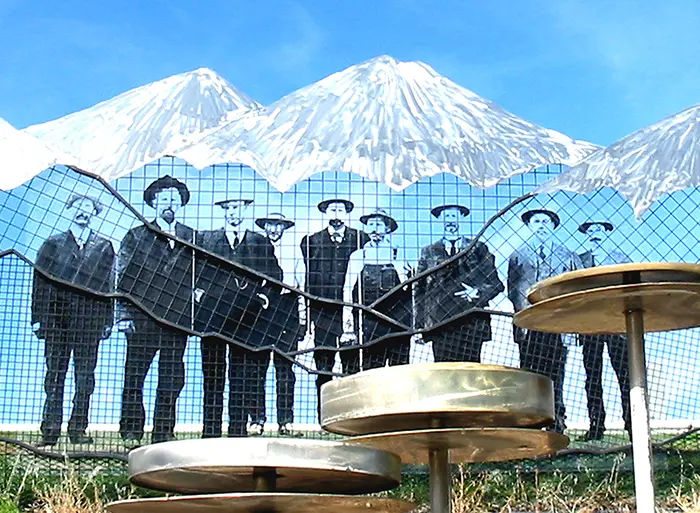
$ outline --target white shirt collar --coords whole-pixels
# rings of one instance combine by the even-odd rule
[[[85,245],[88,239],[92,232],[92,230],[88,227],[81,227],[72,223],[69,228],[70,231],[76,241],[81,247]]]
[[[332,238],[335,234],[341,235],[339,236],[344,237],[346,229],[346,225],[341,226],[341,228],[337,230],[333,228],[330,224],[327,228],[328,232]]]

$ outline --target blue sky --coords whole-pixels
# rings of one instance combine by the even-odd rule
[[[457,1],[378,0],[349,2],[261,0],[255,2],[134,0],[90,2],[83,0],[41,1],[0,0],[0,116],[19,128],[46,121],[89,106],[137,86],[199,67],[213,68],[235,86],[263,103],[270,103],[284,95],[346,67],[385,53],[402,60],[422,60],[449,78],[530,121],[600,144],[608,144],[628,133],[700,101],[700,61],[696,55],[700,44],[700,3],[695,0],[650,1],[646,0],[525,0]]]

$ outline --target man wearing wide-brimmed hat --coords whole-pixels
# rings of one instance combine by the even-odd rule
[[[341,301],[343,297],[343,288],[349,259],[352,252],[362,247],[369,239],[366,233],[347,226],[349,214],[355,205],[347,199],[332,198],[319,202],[318,209],[322,212],[327,223],[327,227],[316,233],[304,236],[300,245],[305,265],[305,288],[308,293],[319,297]],[[323,384],[332,380],[331,374],[335,361],[335,357],[343,331],[342,320],[342,306],[315,301],[309,301],[310,320],[313,328],[315,348],[314,357],[316,369],[319,373],[316,378],[318,414],[320,419],[320,389]],[[359,348],[340,351],[344,374],[351,374],[359,371]]]
[[[221,208],[225,225],[218,230],[200,231],[196,245],[218,256],[198,255],[195,295],[197,303],[194,329],[204,334],[201,341],[203,380],[203,438],[221,437],[226,375],[229,379],[228,402],[228,437],[242,437],[249,433],[246,427],[249,415],[251,419],[250,435],[262,435],[266,421],[265,408],[260,408],[265,396],[265,379],[269,351],[255,351],[269,344],[270,325],[264,320],[263,312],[271,307],[269,287],[265,285],[266,279],[226,262],[232,262],[280,281],[282,272],[275,258],[273,247],[265,236],[243,227],[246,211],[254,200],[248,198],[230,197],[214,203]],[[225,339],[214,335],[222,335],[232,342]]]
[[[618,380],[621,394],[622,414],[625,428],[631,439],[630,396],[627,339],[624,335],[597,335],[579,334],[578,339],[582,346],[583,362],[586,373],[585,387],[590,424],[589,429],[581,439],[585,441],[600,440],[604,437],[606,413],[604,408],[602,378],[603,360],[603,352],[606,345],[612,366]],[[587,237],[587,250],[579,255],[584,267],[619,264],[632,262],[627,255],[615,248],[610,248],[606,243],[609,234],[615,228],[609,221],[586,221],[579,226],[578,231]]]
[[[397,230],[399,224],[384,209],[378,208],[360,217],[360,221],[364,224],[370,239],[362,248],[351,253],[344,288],[344,302],[371,305],[387,294],[407,278],[408,264],[399,258],[398,248],[392,246],[389,235]],[[355,312],[349,307],[345,307],[343,314],[345,338],[355,340],[361,335],[363,370],[380,367],[408,364],[410,351],[410,335],[388,338],[380,341],[376,340],[401,330],[365,311]],[[411,288],[397,290],[377,304],[373,309],[404,324],[409,330],[412,326],[412,311]]]
[[[153,182],[144,190],[144,202],[156,211],[155,219],[147,225],[139,225],[128,231],[121,244],[118,255],[118,271],[117,290],[127,297],[118,302],[118,326],[126,334],[127,344],[120,430],[123,440],[130,445],[136,445],[143,436],[146,417],[143,401],[143,385],[155,355],[159,353],[158,382],[153,420],[152,443],[174,439],[176,403],[185,381],[184,355],[188,333],[192,326],[193,268],[194,254],[192,248],[180,241],[195,243],[195,230],[175,220],[178,212],[189,202],[190,194],[186,184],[166,174]]]
[[[447,324],[441,324],[471,309],[488,308],[489,304],[504,288],[495,268],[495,258],[483,242],[470,240],[464,233],[464,222],[470,212],[466,206],[455,204],[437,206],[431,210],[432,216],[442,222],[444,235],[438,240],[422,249],[417,268],[418,275],[449,261],[451,262],[415,282],[416,327],[429,330],[422,336],[422,341],[432,341],[435,362],[454,361],[479,362],[483,343],[491,339],[490,315],[483,312],[474,312],[457,318]]]
[[[37,337],[45,341],[46,372],[44,382],[46,396],[41,425],[42,445],[55,445],[61,432],[65,378],[72,353],[74,362],[75,388],[72,413],[68,425],[69,441],[76,444],[92,443],[93,439],[87,433],[90,399],[95,387],[94,373],[97,361],[100,341],[109,337],[113,321],[113,300],[103,296],[113,292],[115,251],[110,241],[96,233],[90,225],[94,217],[99,215],[105,207],[95,198],[82,194],[72,194],[66,204],[66,208],[73,211],[72,223],[67,231],[50,236],[41,246],[37,255],[32,294],[31,320]],[[79,288],[74,288],[58,283],[53,279],[60,279]]]
[[[296,378],[293,367],[294,358],[286,355],[297,350],[299,340],[303,338],[306,327],[305,322],[305,300],[293,290],[302,287],[303,279],[300,275],[301,259],[295,257],[298,250],[295,244],[290,246],[282,244],[284,233],[295,225],[294,221],[290,220],[281,213],[274,212],[255,220],[255,224],[264,231],[274,250],[275,257],[282,271],[282,281],[289,286],[278,293],[271,291],[270,298],[270,308],[266,310],[263,318],[269,327],[270,343],[276,347],[272,357],[276,378],[276,410],[279,436],[294,435],[293,425],[294,415],[294,393]],[[259,408],[265,409],[264,400]],[[304,318],[304,325],[300,322]]]
[[[525,211],[521,217],[522,222],[530,228],[532,234],[525,244],[516,249],[509,258],[507,287],[508,295],[517,313],[528,306],[527,291],[536,283],[547,278],[583,267],[579,256],[552,237],[554,231],[561,223],[559,216],[551,210],[542,208]],[[563,397],[563,387],[567,354],[561,335],[527,330],[514,326],[514,339],[519,348],[521,368],[545,375],[553,380],[555,400],[555,423],[550,428],[559,433],[564,432],[566,415]]]

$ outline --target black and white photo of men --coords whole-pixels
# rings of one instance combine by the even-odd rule
[[[395,287],[407,279],[408,265],[399,259],[399,249],[392,246],[389,235],[398,229],[397,221],[382,208],[359,217],[370,239],[362,248],[353,252],[350,257],[344,288],[344,302],[370,305],[388,293]],[[362,354],[362,366],[363,370],[381,367],[408,364],[409,360],[411,335],[390,338],[377,342],[372,342],[379,338],[390,334],[398,329],[364,312],[353,312],[350,307],[344,307],[343,315],[344,323],[344,336],[353,341],[361,334]],[[405,288],[393,293],[388,301],[383,301],[377,310],[411,328],[412,324],[412,305],[411,288]]]
[[[274,250],[274,255],[282,271],[282,280],[291,289],[284,288],[280,293],[270,292],[270,306],[264,317],[269,323],[270,343],[275,345],[277,349],[286,354],[297,350],[299,340],[303,337],[306,325],[300,321],[305,318],[305,302],[300,294],[292,292],[291,288],[300,289],[303,279],[299,275],[300,260],[295,258],[295,246],[287,247],[282,244],[282,239],[285,232],[296,224],[281,213],[270,213],[265,217],[256,219],[256,225],[263,229]],[[276,410],[279,435],[284,436],[294,435],[293,425],[294,417],[293,409],[296,379],[293,360],[274,351],[272,357],[276,378]]]
[[[143,388],[145,379],[155,355],[159,352],[158,381],[153,419],[152,443],[175,440],[176,402],[184,385],[185,373],[183,358],[187,342],[187,332],[155,319],[162,319],[185,329],[192,328],[193,250],[176,239],[195,243],[195,231],[176,220],[177,214],[189,201],[190,194],[186,184],[166,174],[153,182],[144,190],[144,202],[155,210],[156,216],[152,222],[163,234],[147,225],[139,225],[128,231],[121,244],[118,254],[117,275],[117,290],[130,299],[118,301],[118,323],[120,331],[125,333],[127,345],[120,426],[120,434],[128,445],[136,444],[143,438],[146,415],[143,403]]]
[[[590,424],[589,429],[582,437],[583,441],[600,440],[604,437],[606,413],[604,408],[602,379],[603,361],[603,352],[606,345],[613,369],[617,377],[621,393],[621,401],[624,426],[631,439],[630,394],[627,337],[619,334],[599,335],[578,334],[578,341],[582,345],[583,361],[586,374],[585,387]],[[587,250],[579,255],[584,268],[588,268],[597,266],[619,264],[633,262],[628,256],[614,248],[609,248],[607,243],[609,232],[614,231],[612,223],[605,221],[589,221],[580,225],[578,231],[587,237]]]
[[[369,241],[367,234],[347,226],[349,215],[355,207],[349,199],[334,199],[322,200],[317,207],[322,212],[327,223],[326,228],[313,234],[304,236],[300,245],[305,265],[305,291],[319,297],[342,301],[343,291],[348,263],[351,254]],[[320,419],[320,390],[322,385],[332,380],[331,372],[334,366],[336,353],[343,333],[342,306],[309,301],[309,309],[315,348],[314,357],[316,369],[319,373],[316,379],[318,413]],[[343,374],[352,374],[360,371],[360,348],[340,351]]]
[[[521,221],[531,229],[531,236],[524,244],[515,250],[509,259],[507,284],[508,296],[514,307],[516,313],[529,306],[526,293],[531,287],[540,281],[558,274],[582,268],[582,264],[579,256],[553,238],[553,231],[561,224],[559,216],[553,211],[546,209],[532,209],[522,214]],[[555,422],[550,428],[559,433],[564,433],[566,415],[563,392],[567,354],[567,349],[563,342],[561,335],[522,329],[514,326],[514,340],[519,348],[521,368],[547,376],[554,382]]]
[[[460,205],[445,205],[432,208],[431,213],[434,218],[442,222],[444,235],[438,240],[422,249],[417,268],[417,275],[437,266],[457,255],[452,263],[420,279],[415,283],[416,327],[430,330],[417,341],[432,341],[435,362],[456,361],[479,362],[483,343],[492,339],[490,314],[482,312],[473,312],[453,322],[431,330],[429,329],[465,311],[476,308],[487,308],[489,304],[504,288],[495,268],[495,257],[483,242],[476,240],[469,250],[465,250],[473,242],[463,233],[465,221],[470,212],[467,207]]]
[[[73,194],[67,202],[66,208],[73,211],[73,219],[67,231],[50,236],[41,246],[37,255],[33,281],[31,313],[32,327],[38,338],[44,340],[46,367],[44,386],[46,397],[41,425],[42,445],[53,445],[57,443],[61,432],[65,380],[71,355],[74,363],[75,385],[72,414],[68,423],[69,442],[76,444],[92,443],[93,439],[85,432],[88,426],[90,399],[95,387],[95,372],[100,341],[110,337],[114,313],[113,300],[99,295],[113,293],[115,252],[111,242],[94,231],[90,225],[93,218],[100,215],[104,208],[98,200],[86,195]],[[80,289],[56,282],[52,277],[74,285]]]
[[[250,435],[262,435],[266,419],[264,406],[266,373],[270,351],[254,351],[267,343],[265,334],[267,327],[260,323],[261,312],[270,306],[269,297],[262,288],[265,280],[224,262],[201,255],[198,261],[195,293],[197,305],[195,329],[203,334],[201,344],[203,383],[203,438],[221,437],[225,381],[228,367],[229,388],[228,403],[229,418],[228,437],[242,437],[248,435],[247,422],[251,416]],[[281,281],[282,272],[277,263],[272,246],[265,236],[242,227],[246,211],[254,200],[243,198],[230,198],[214,203],[222,210],[224,226],[216,230],[199,232],[197,245],[226,260],[237,263]],[[207,335],[211,332],[222,334],[242,344],[230,343],[220,337]]]

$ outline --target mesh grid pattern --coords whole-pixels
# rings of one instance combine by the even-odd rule
[[[567,429],[573,445],[606,449],[627,444],[627,372],[624,336],[585,337],[522,332],[512,326],[512,313],[525,305],[523,291],[534,282],[570,269],[627,261],[698,262],[697,190],[679,191],[660,200],[639,222],[619,194],[607,189],[583,196],[564,193],[515,201],[561,170],[553,166],[522,175],[486,190],[474,189],[450,175],[438,175],[399,192],[345,173],[322,173],[280,194],[249,169],[234,165],[218,166],[199,172],[176,159],[164,158],[109,185],[65,167],[51,168],[21,187],[0,194],[0,357],[2,361],[0,429],[22,441],[68,450],[122,452],[135,445],[177,438],[278,434],[309,437],[326,436],[318,427],[318,386],[338,376],[380,366],[433,361],[476,361],[528,368],[552,377],[557,391],[557,430]],[[655,440],[665,440],[696,424],[700,415],[696,392],[698,329],[646,335],[651,414]],[[587,431],[604,437],[593,441],[576,440]],[[466,208],[431,211],[439,205],[459,205]],[[578,230],[587,221],[601,222],[590,229]],[[598,237],[601,247],[591,251],[591,238]],[[543,224],[543,245],[534,230]],[[525,211],[548,210],[523,219]]]

